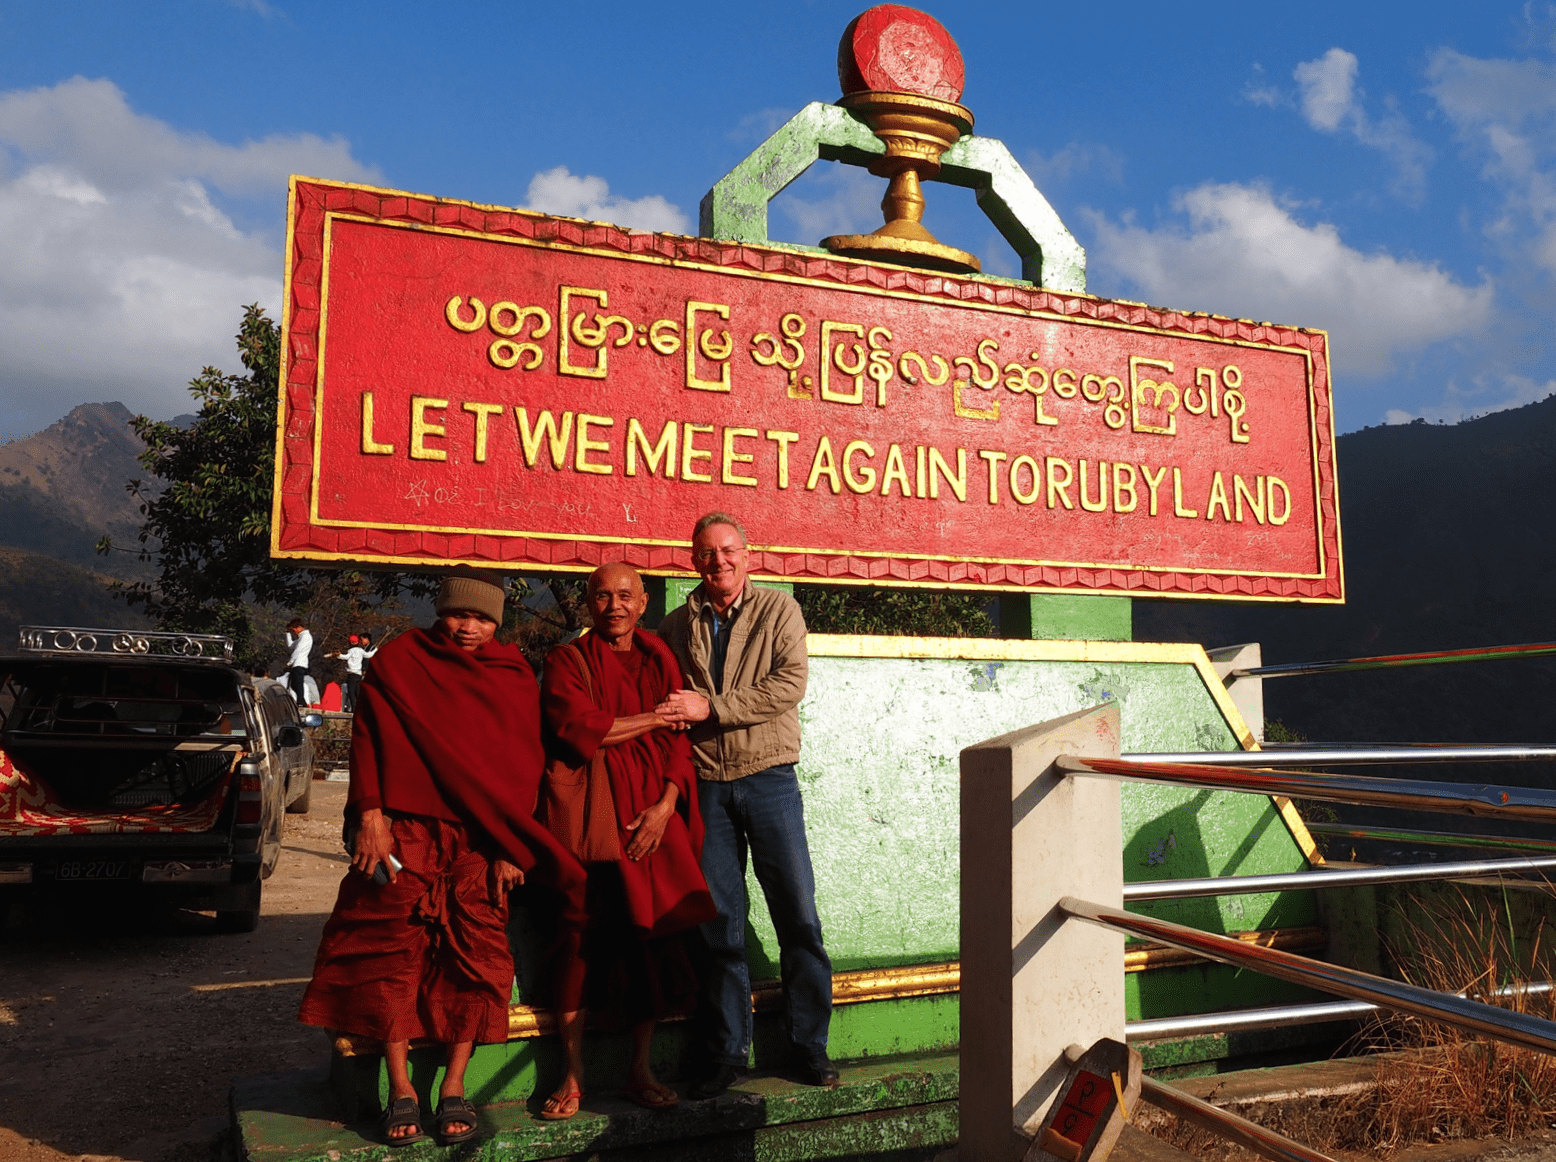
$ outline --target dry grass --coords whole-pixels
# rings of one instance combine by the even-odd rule
[[[1386,1158],[1411,1145],[1466,1139],[1519,1139],[1556,1123],[1556,1056],[1516,1047],[1413,1017],[1389,1013],[1376,1018],[1346,1049],[1347,1054],[1378,1053],[1375,1086],[1361,1092],[1237,1108],[1235,1112],[1319,1150]],[[1483,994],[1526,981],[1556,979],[1540,920],[1518,932],[1507,894],[1499,890],[1449,886],[1429,899],[1412,896],[1398,909],[1396,930],[1402,934],[1389,948],[1400,976],[1414,983],[1443,992],[1463,992],[1507,1009],[1546,1019],[1556,1019],[1556,995],[1519,992],[1491,999]],[[1152,1109],[1140,1127],[1209,1162],[1252,1156],[1207,1132]]]

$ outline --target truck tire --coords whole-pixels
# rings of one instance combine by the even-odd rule
[[[219,909],[216,913],[216,928],[219,933],[228,934],[250,933],[256,930],[260,918],[262,891],[262,883],[256,880],[243,892],[240,900],[233,901],[238,905],[231,909]]]
[[[310,809],[312,782],[312,773],[310,768],[303,793],[286,807],[286,813],[302,815],[307,814]]]

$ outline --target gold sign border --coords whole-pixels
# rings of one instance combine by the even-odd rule
[[[505,530],[382,522],[329,520],[318,517],[319,472],[322,455],[322,427],[332,227],[336,219],[367,225],[450,235],[605,258],[698,269],[728,275],[923,302],[927,304],[1114,329],[1259,350],[1273,350],[1303,356],[1306,371],[1311,460],[1315,501],[1315,537],[1320,570],[1314,573],[1243,570],[1200,565],[1159,566],[1104,562],[942,555],[883,550],[856,550],[774,545],[752,545],[759,552],[851,558],[1007,566],[1026,568],[1071,568],[1166,575],[1177,574],[1318,581],[1328,580],[1315,381],[1312,350],[1215,335],[1168,331],[1162,328],[1033,309],[1007,304],[953,300],[909,290],[833,282],[802,275],[752,270],[654,254],[628,253],[554,239],[539,240],[487,232],[464,226],[444,226],[392,220],[344,211],[320,209],[324,219],[321,260],[318,338],[315,373],[309,517],[314,526],[520,539],[639,545],[647,547],[687,548],[689,541]],[[379,197],[399,197],[544,220],[561,220],[620,230],[611,224],[547,215],[526,210],[295,175],[290,179],[281,367],[271,542],[271,556],[286,559],[346,561],[367,565],[384,564],[444,567],[426,557],[285,549],[278,545],[281,513],[287,382],[293,305],[292,284],[298,182],[367,192]],[[753,571],[755,575],[805,583],[850,584],[882,587],[933,588],[1028,592],[1078,592],[1074,587],[964,581],[854,577],[802,578]],[[1344,602],[1343,566],[1336,573],[1339,595],[1332,597],[1288,597],[1284,595],[1225,594],[1181,591],[1099,589],[1086,592],[1168,599],[1197,599],[1332,604]],[[593,565],[559,565],[521,560],[503,561],[471,557],[469,563],[514,571],[569,572],[589,572]],[[1062,297],[1134,306],[1147,306],[1123,300],[1105,299],[1080,292],[1063,292]],[[1332,364],[1325,372],[1330,384],[1329,445],[1333,459],[1334,437]],[[649,575],[688,576],[687,570],[671,568],[644,568]],[[1337,551],[1341,546],[1337,478],[1334,489]],[[1328,356],[1328,333],[1319,328],[1282,327],[1324,336],[1324,352]],[[1242,321],[1200,312],[1163,312],[1233,322]],[[793,251],[814,258],[809,249]],[[767,249],[786,250],[780,243]],[[1044,292],[1044,288],[1031,286],[1032,292]],[[986,281],[967,277],[966,282]]]

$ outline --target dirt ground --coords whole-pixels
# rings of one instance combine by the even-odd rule
[[[294,1018],[322,928],[346,865],[339,838],[346,784],[315,782],[310,815],[287,815],[281,860],[264,890],[262,919],[256,933],[217,935],[212,917],[188,912],[83,907],[66,911],[11,904],[0,929],[0,1162],[223,1162],[230,1158],[228,1089],[236,1076],[299,1069],[327,1070],[330,1049],[322,1032],[299,1025]]]

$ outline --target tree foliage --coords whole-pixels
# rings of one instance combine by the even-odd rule
[[[363,573],[298,567],[269,557],[270,531],[280,360],[280,329],[257,304],[247,307],[236,340],[245,374],[228,374],[209,366],[191,381],[190,390],[198,405],[196,420],[186,428],[138,415],[131,424],[147,446],[139,458],[150,479],[131,480],[127,486],[145,518],[132,551],[158,568],[157,580],[115,584],[114,588],[132,607],[142,608],[161,628],[229,635],[244,659],[268,660],[276,649],[253,640],[267,610],[333,610],[343,622],[357,624],[394,603],[401,592],[425,592],[433,582],[423,577],[390,573]],[[98,547],[103,554],[120,549],[104,537]]]
[[[997,637],[997,626],[984,608],[989,598],[978,593],[932,592],[804,585],[796,587],[795,593],[810,632],[896,636],[971,637]]]

